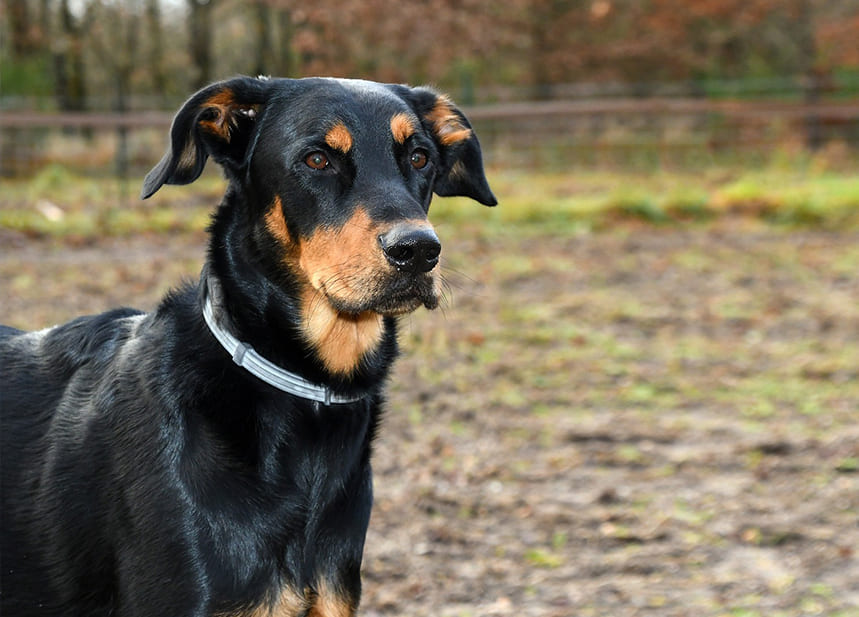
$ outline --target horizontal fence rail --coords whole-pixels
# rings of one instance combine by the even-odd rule
[[[477,106],[466,108],[466,116],[476,121],[566,116],[612,114],[716,114],[738,118],[770,118],[774,116],[788,120],[817,116],[838,120],[859,120],[859,101],[813,103],[770,101],[734,101],[691,99],[652,98],[648,99],[606,99],[596,100],[529,102]],[[93,129],[161,127],[170,125],[174,113],[155,111],[119,113],[111,112],[67,112],[61,113],[14,111],[0,112],[0,128],[89,128]]]
[[[465,112],[475,126],[489,163],[500,166],[539,166],[562,170],[574,165],[626,166],[705,165],[716,160],[744,164],[760,161],[777,148],[814,150],[833,142],[855,154],[859,151],[859,100],[788,101],[760,100],[735,100],[657,97],[647,98],[564,99],[539,102],[504,103],[466,107]],[[162,153],[174,112],[157,111],[53,113],[12,110],[0,111],[0,176],[29,176],[48,164],[58,164],[87,174],[112,173],[122,177],[146,172]]]

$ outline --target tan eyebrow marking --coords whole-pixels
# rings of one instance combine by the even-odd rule
[[[405,113],[396,113],[391,119],[390,124],[391,131],[396,142],[402,144],[415,133],[416,129],[413,119]]]
[[[330,129],[325,136],[325,142],[332,148],[340,151],[344,153],[348,153],[352,146],[353,140],[351,133],[342,122],[339,122]]]

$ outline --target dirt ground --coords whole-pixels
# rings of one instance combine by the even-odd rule
[[[526,228],[485,230],[476,223],[438,226],[445,246],[448,301],[441,311],[417,313],[403,321],[403,354],[391,383],[388,412],[375,455],[376,502],[365,554],[363,614],[368,617],[577,616],[859,616],[859,232],[787,231],[748,222],[723,222],[695,228],[624,225],[610,231],[577,233]],[[120,304],[150,308],[169,286],[198,272],[205,238],[199,234],[154,235],[93,241],[34,239],[0,230],[0,322],[33,329]]]

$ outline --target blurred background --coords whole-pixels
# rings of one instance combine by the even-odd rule
[[[717,163],[759,164],[770,160],[774,152],[825,152],[829,163],[853,157],[859,144],[859,0],[813,0],[512,0],[503,4],[481,0],[367,1],[217,0],[5,0],[0,51],[0,126],[3,130],[0,172],[4,177],[32,175],[53,162],[82,173],[141,174],[155,160],[172,113],[197,87],[238,73],[296,77],[312,75],[351,76],[383,81],[436,84],[469,110],[493,165],[563,169],[571,166],[708,166]]]
[[[375,503],[365,556],[362,613],[368,617],[859,617],[859,9],[859,0],[314,0],[113,0],[3,0],[0,39],[0,322],[31,330],[122,305],[153,309],[165,291],[200,272],[210,214],[225,188],[215,164],[190,186],[164,188],[144,203],[137,198],[143,175],[163,155],[172,114],[199,86],[239,73],[298,77],[317,74],[436,85],[463,106],[483,146],[489,181],[501,204],[491,210],[458,198],[435,199],[430,213],[443,244],[444,308],[402,318],[402,354],[390,384],[389,408],[374,456]]]

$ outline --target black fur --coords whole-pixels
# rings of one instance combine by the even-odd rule
[[[5,617],[250,615],[261,606],[279,615],[340,616],[354,613],[360,597],[360,565],[372,500],[371,445],[379,423],[383,384],[396,354],[396,314],[438,302],[430,278],[383,267],[378,255],[349,255],[376,265],[354,270],[372,282],[364,293],[322,295],[340,315],[380,315],[380,335],[350,370],[332,370],[302,321],[309,278],[289,252],[320,230],[344,230],[360,208],[379,226],[425,220],[431,193],[467,195],[490,206],[496,202],[484,178],[478,142],[474,136],[445,145],[424,117],[438,97],[432,90],[330,79],[286,80],[239,78],[207,87],[189,99],[174,119],[169,151],[144,181],[143,195],[148,198],[164,184],[193,182],[210,156],[224,168],[230,186],[212,221],[207,261],[199,284],[171,292],[151,314],[122,308],[31,334],[0,327],[0,459],[1,473],[0,613]],[[281,392],[234,364],[203,323],[201,308],[208,279],[219,282],[231,331],[270,361],[341,394],[364,397],[356,403],[327,406]],[[389,118],[400,111],[418,119],[416,131],[403,145],[390,137]],[[326,144],[324,134],[339,120],[349,128],[355,144],[346,152]],[[330,164],[322,170],[308,168],[308,153],[323,152]],[[428,153],[429,164],[418,170],[407,163],[416,149]],[[283,216],[284,232],[272,232],[277,216]]]

